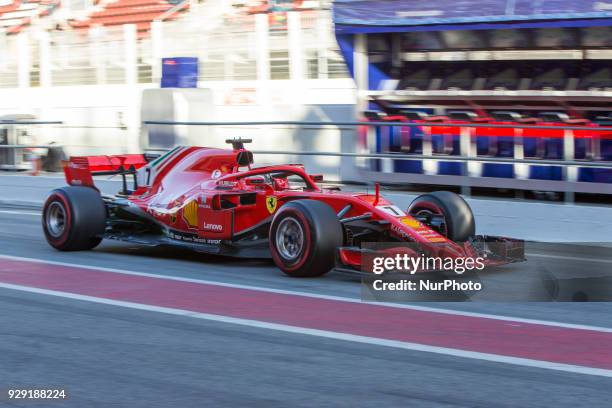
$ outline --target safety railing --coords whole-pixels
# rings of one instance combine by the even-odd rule
[[[451,127],[460,128],[464,127],[471,128],[502,128],[511,129],[515,128],[526,129],[557,130],[585,130],[612,131],[612,127],[585,128],[584,126],[530,125],[525,125],[519,124],[513,125],[493,124],[463,123],[459,124],[455,123],[427,122],[420,123],[408,122],[366,122],[344,121],[324,122],[326,121],[251,121],[247,122],[237,121],[155,121],[150,120],[142,122],[146,125],[174,125],[197,126],[252,126],[275,125],[316,126],[350,126],[352,127],[363,126],[418,127]]]
[[[87,30],[52,31],[40,33],[25,31],[17,35],[8,36],[0,32],[0,88],[16,88],[91,85],[132,85],[138,83],[158,83],[161,77],[161,58],[183,56],[198,57],[200,63],[199,80],[203,82],[218,81],[245,81],[275,79],[287,79],[297,74],[306,79],[348,78],[349,74],[336,44],[329,10],[303,11],[281,30],[275,30],[266,15],[227,12],[228,8],[220,1],[210,4],[192,4],[190,12],[186,13],[178,20],[168,20],[167,16],[174,16],[178,9],[186,8],[190,0],[184,0],[153,21],[150,31],[138,31],[139,24],[93,27]],[[291,44],[288,40],[290,31],[295,39]]]
[[[575,193],[589,193],[612,194],[612,157],[601,157],[601,142],[605,141],[612,154],[612,127],[602,126],[576,126],[555,124],[547,125],[475,123],[413,122],[366,122],[344,121],[337,122],[307,121],[198,122],[180,121],[144,121],[145,125],[169,125],[223,127],[242,127],[259,128],[264,126],[312,128],[334,127],[367,130],[353,134],[358,142],[352,144],[352,151],[256,150],[252,151],[261,154],[303,156],[329,156],[355,159],[353,169],[359,180],[398,184],[430,184],[462,187],[462,193],[469,194],[472,187],[480,187],[559,192],[565,193],[566,201],[573,201]],[[488,137],[492,140],[499,137],[476,135],[475,129],[479,128],[511,130],[511,135],[504,134],[511,142],[511,154],[507,157],[496,157],[492,155],[479,155],[478,138]],[[548,139],[558,140],[561,152],[561,158],[529,157],[524,144]],[[393,128],[399,128],[419,131],[419,136],[410,131],[398,138],[411,141],[418,140],[422,147],[415,152],[402,151],[402,140],[398,143],[392,140],[398,136],[383,133]],[[576,143],[580,140],[588,140],[591,146],[599,145],[595,154],[585,155],[585,159],[576,159]],[[436,139],[451,139],[452,148],[436,152]],[[443,128],[455,130],[445,136],[430,130]],[[505,166],[501,175],[495,173],[495,166]],[[528,134],[536,130],[538,135]]]

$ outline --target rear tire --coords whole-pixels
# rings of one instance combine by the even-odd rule
[[[73,251],[94,249],[101,241],[104,233],[106,220],[106,209],[99,192],[92,188],[75,186],[69,186],[53,190],[50,194],[43,207],[42,222],[44,233],[48,243],[55,248],[62,251]]]
[[[410,205],[407,212],[412,216],[424,215],[431,214],[444,216],[445,230],[439,231],[449,239],[456,242],[465,242],[471,237],[475,235],[475,220],[471,209],[465,200],[460,196],[454,193],[446,191],[438,191],[421,195],[416,198]]]
[[[270,249],[275,264],[286,274],[293,277],[316,277],[325,274],[334,267],[336,250],[343,244],[343,230],[336,214],[327,204],[313,200],[296,200],[283,205],[275,215],[271,225],[269,237]]]

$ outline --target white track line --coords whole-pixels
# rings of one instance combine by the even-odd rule
[[[4,214],[23,215],[37,216],[41,216],[41,212],[26,211],[10,210],[0,210],[0,213]]]
[[[33,288],[24,286],[0,283],[0,287],[9,289],[97,303],[147,311],[183,316],[187,317],[251,327],[327,338],[355,342],[365,344],[390,347],[416,351],[433,353],[455,357],[466,358],[514,365],[573,373],[608,377],[612,377],[612,370],[565,364],[522,358],[470,351],[376,338],[323,330],[305,328],[281,324],[202,313],[183,310],[101,298],[57,291]]]
[[[282,294],[337,301],[355,303],[364,303],[373,305],[404,309],[470,317],[491,319],[516,323],[534,324],[555,327],[611,333],[612,333],[612,328],[541,320],[490,314],[470,312],[414,305],[382,302],[369,302],[359,299],[297,291],[270,288],[190,278],[155,274],[121,269],[92,266],[72,263],[43,260],[39,259],[6,255],[0,255],[0,258],[19,261],[23,261],[86,269],[98,271],[115,273],[176,281],[185,282],[259,291],[270,293]]]

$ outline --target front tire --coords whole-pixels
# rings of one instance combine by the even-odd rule
[[[336,249],[343,245],[343,230],[336,214],[327,204],[313,200],[296,200],[283,205],[274,217],[270,230],[269,240],[272,257],[276,265],[286,274],[293,277],[315,277],[323,275],[334,267]]]
[[[443,220],[441,228],[434,228],[451,240],[457,242],[465,242],[471,237],[475,235],[475,220],[471,209],[465,200],[460,196],[454,193],[446,191],[437,191],[430,193],[421,195],[414,199],[410,205],[407,212],[412,216],[421,219],[435,216],[442,217]]]
[[[53,190],[43,206],[42,221],[43,229],[47,242],[53,247],[62,251],[73,251],[94,249],[101,241],[104,233],[106,220],[106,210],[102,199],[98,191],[88,187],[70,186]]]

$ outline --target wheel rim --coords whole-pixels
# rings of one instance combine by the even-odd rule
[[[47,211],[46,223],[49,234],[55,238],[60,237],[64,232],[66,225],[66,212],[64,206],[56,201],[51,203]]]
[[[304,232],[302,227],[296,219],[292,217],[287,217],[280,222],[276,235],[276,247],[281,257],[289,261],[295,261],[300,255],[304,246]]]

